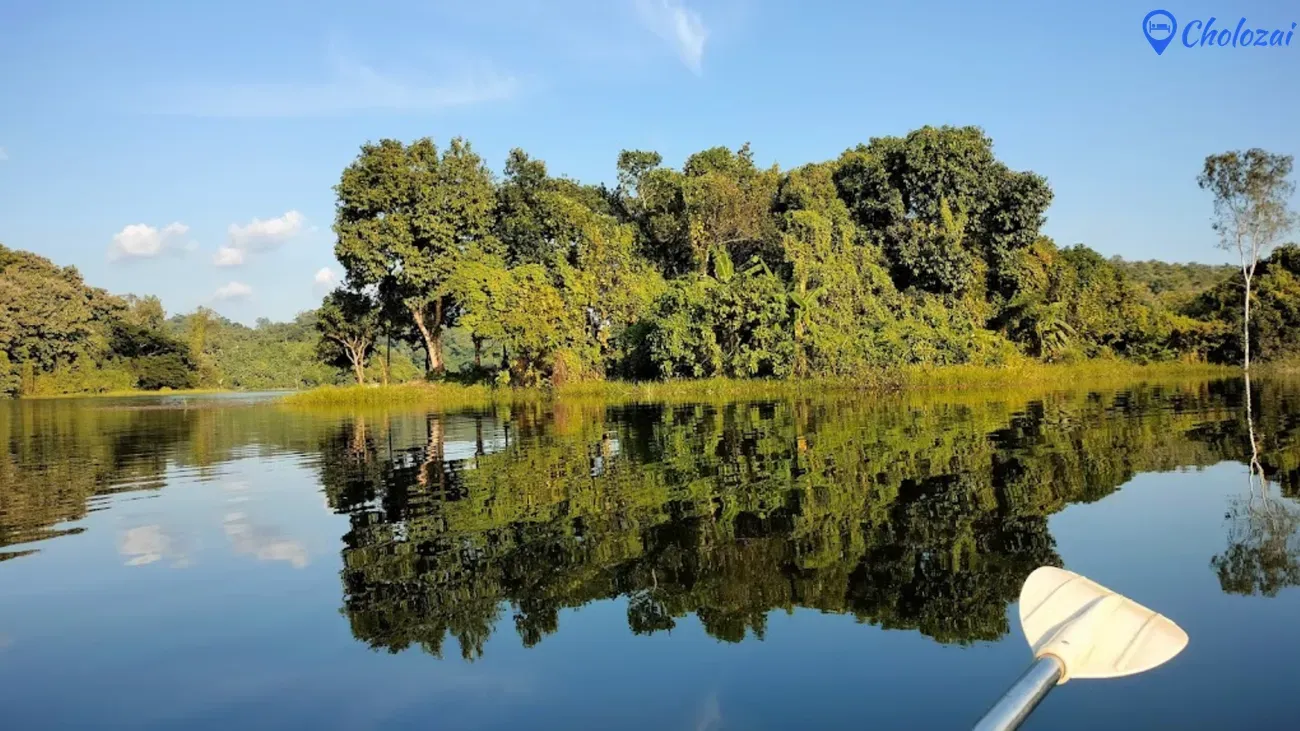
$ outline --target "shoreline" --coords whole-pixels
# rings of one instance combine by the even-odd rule
[[[52,400],[70,398],[123,398],[169,396],[195,396],[243,392],[227,389],[196,389],[174,390],[148,390],[131,389],[126,390],[99,392],[80,392],[49,394],[33,394],[20,396],[12,400],[21,401]]]
[[[896,394],[906,392],[961,392],[1031,387],[1049,390],[1087,386],[1100,387],[1152,381],[1208,380],[1238,377],[1243,372],[1236,366],[1172,363],[1144,365],[1110,361],[1068,365],[1030,364],[1001,368],[977,366],[914,367],[873,372],[854,377],[831,377],[781,380],[709,379],[656,382],[596,381],[577,383],[555,388],[503,388],[481,385],[418,382],[394,385],[328,386],[296,392],[278,400],[282,405],[305,408],[328,407],[425,406],[457,408],[549,401],[597,400],[623,403],[730,400],[753,400],[846,393]]]

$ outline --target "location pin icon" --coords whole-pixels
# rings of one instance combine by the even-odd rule
[[[1174,37],[1177,25],[1173,15],[1166,10],[1154,10],[1147,14],[1143,21],[1143,31],[1146,38],[1158,55],[1162,54]]]

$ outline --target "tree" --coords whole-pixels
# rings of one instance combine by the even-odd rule
[[[31,253],[0,248],[0,308],[6,312],[2,318],[7,334],[3,336],[12,363],[19,365],[29,362],[36,371],[49,371],[83,357],[93,358],[101,356],[107,349],[107,324],[122,307],[122,302],[104,292],[86,286],[74,267],[58,267],[48,260]]]
[[[320,335],[318,350],[326,361],[332,364],[351,368],[358,384],[364,385],[367,359],[380,331],[379,310],[372,298],[365,294],[343,289],[336,289],[326,296],[318,312],[316,327]]]
[[[408,146],[391,139],[364,145],[357,159],[345,170],[336,189],[337,196],[335,256],[347,271],[348,283],[355,289],[375,288],[387,311],[397,303],[413,324],[426,351],[428,374],[443,373],[442,332],[454,318],[454,304],[445,290],[445,282],[459,257],[475,242],[482,246],[490,231],[496,193],[488,170],[466,141],[456,137],[440,157],[432,141],[424,137]]]
[[[147,295],[143,297],[128,294],[122,298],[126,306],[126,318],[135,324],[148,329],[155,330],[161,329],[166,319],[166,314],[160,299],[154,295]]]
[[[1207,156],[1197,184],[1214,195],[1214,230],[1220,235],[1220,247],[1238,253],[1243,279],[1243,365],[1249,371],[1251,350],[1251,309],[1252,283],[1259,263],[1294,224],[1295,218],[1289,209],[1288,202],[1296,187],[1288,179],[1293,167],[1293,156],[1271,153],[1256,147],[1244,151],[1233,151]]]
[[[506,299],[511,275],[502,256],[474,248],[460,259],[447,280],[447,289],[458,305],[457,319],[460,326],[468,330],[475,348],[474,355],[474,365],[476,369],[482,367],[482,344],[488,340],[503,344],[507,336],[502,324],[507,305]]]
[[[530,158],[523,150],[517,148],[510,151],[505,167],[505,179],[497,191],[497,205],[495,213],[495,232],[504,246],[506,255],[511,264],[544,263],[550,262],[554,240],[549,228],[546,194],[550,187],[546,167],[543,161]]]
[[[714,147],[690,156],[684,166],[683,196],[691,254],[698,272],[704,272],[711,250],[722,249],[735,261],[747,262],[757,255],[775,264],[779,257],[769,249],[775,243],[776,235],[771,209],[779,181],[778,169],[761,170],[755,165],[749,145],[745,144],[735,153],[725,147]]]

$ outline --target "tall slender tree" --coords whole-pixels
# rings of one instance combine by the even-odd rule
[[[1252,283],[1259,263],[1295,223],[1295,216],[1289,209],[1288,202],[1295,189],[1295,184],[1288,179],[1293,168],[1293,156],[1271,153],[1257,147],[1244,151],[1233,151],[1208,156],[1198,180],[1200,187],[1214,194],[1214,229],[1220,236],[1220,247],[1238,253],[1243,277],[1243,336],[1244,369],[1250,370],[1250,330]]]

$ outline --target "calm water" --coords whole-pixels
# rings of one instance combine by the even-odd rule
[[[1023,668],[1029,656],[1013,616],[1020,583],[1038,564],[1064,565],[1158,609],[1187,629],[1192,643],[1172,664],[1133,679],[1074,682],[1056,691],[1031,719],[1030,728],[1300,728],[1294,682],[1300,647],[1300,485],[1300,384],[1255,383],[1254,414],[1270,489],[1251,492],[1246,465],[1251,450],[1240,382],[1217,382],[1047,394],[616,407],[567,405],[453,414],[302,412],[255,400],[62,400],[0,405],[0,696],[4,728],[792,729],[959,728],[969,725]]]

